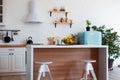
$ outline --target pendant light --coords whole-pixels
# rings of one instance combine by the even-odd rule
[[[40,15],[38,15],[37,10],[36,0],[30,0],[29,3],[29,9],[26,21],[28,23],[42,23],[40,17]]]

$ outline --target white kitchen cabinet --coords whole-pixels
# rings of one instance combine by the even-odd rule
[[[11,64],[12,68],[12,71],[15,72],[25,71],[25,50],[24,52],[20,51],[22,52],[17,52],[13,53],[12,57],[11,61],[12,59],[12,66]]]
[[[0,72],[6,72],[10,71],[11,59],[10,54],[7,52],[0,52]]]
[[[25,48],[0,48],[0,73],[5,72],[25,72],[26,71],[25,64],[25,59],[26,61],[25,56],[26,58],[25,53]]]

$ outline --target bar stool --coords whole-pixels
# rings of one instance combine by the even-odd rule
[[[96,60],[80,60],[85,63],[84,66],[84,71],[80,80],[97,80],[94,70],[93,65],[92,67],[92,62],[96,62]],[[93,79],[92,78],[88,78],[88,76],[90,73],[91,72]],[[85,74],[85,79],[84,77]]]
[[[42,77],[45,77],[45,73],[48,73],[49,77],[49,80],[53,80],[52,76],[50,72],[50,70],[48,66],[48,64],[51,64],[53,62],[35,62],[36,64],[40,64],[39,71],[38,70],[39,73],[37,79],[38,80],[42,80]]]

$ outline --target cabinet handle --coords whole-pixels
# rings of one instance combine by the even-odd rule
[[[10,56],[12,53],[9,53]]]
[[[14,53],[9,53],[9,55],[14,55]]]
[[[27,51],[25,51],[25,64],[27,64]]]

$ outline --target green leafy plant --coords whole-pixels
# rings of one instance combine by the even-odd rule
[[[98,31],[100,31],[102,34],[102,44],[104,45],[108,45],[108,49],[109,57],[107,58],[112,59],[116,59],[120,57],[120,37],[116,31],[115,32],[113,28],[106,29],[108,28],[104,27],[106,26],[104,25],[99,27],[95,26],[92,26],[92,29]]]
[[[91,25],[91,22],[88,20],[86,20],[86,25],[89,26]]]

